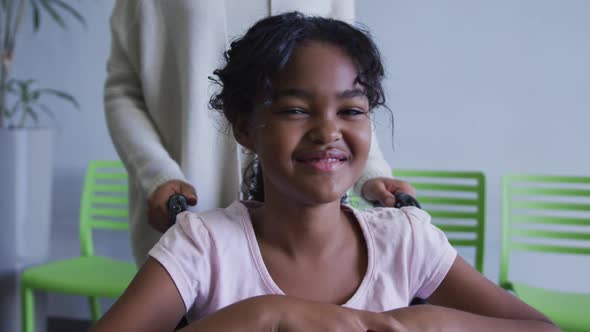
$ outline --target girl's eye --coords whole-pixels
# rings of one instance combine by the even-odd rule
[[[340,114],[345,116],[352,117],[361,115],[365,115],[367,112],[363,110],[359,109],[344,109],[339,112]]]
[[[286,115],[290,115],[297,116],[306,115],[308,112],[303,109],[299,108],[290,108],[282,111],[279,113],[282,113]]]

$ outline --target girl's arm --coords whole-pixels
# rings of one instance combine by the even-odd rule
[[[285,332],[316,331],[367,331],[396,332],[405,331],[399,321],[390,315],[348,308],[337,305],[310,301],[282,295],[264,295],[251,298],[232,304],[201,320],[181,330],[183,332],[197,332],[201,331],[216,332],[223,332],[227,331],[238,332],[278,331]]]
[[[148,332],[173,331],[176,327],[185,313],[185,305],[174,283],[163,266],[155,258],[149,257],[136,276],[123,294],[91,330],[93,332],[101,332],[122,331],[131,332],[135,331]],[[268,330],[275,320],[274,315],[277,310],[271,310],[270,300],[260,297],[243,301],[228,307],[204,319],[181,330],[186,332],[211,331],[257,331]]]
[[[443,330],[458,331],[561,331],[549,319],[511,294],[492,283],[474,269],[458,255],[450,270],[440,285],[427,301],[433,305],[421,305],[390,311],[392,315],[406,325],[409,331],[436,331]]]
[[[185,305],[174,283],[162,265],[150,256],[123,294],[91,330],[95,332],[110,331],[173,331],[185,313]]]

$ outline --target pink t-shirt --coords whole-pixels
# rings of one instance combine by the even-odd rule
[[[186,212],[179,214],[176,225],[169,229],[149,253],[153,257],[162,264],[173,280],[185,304],[188,321],[198,320],[228,305],[253,296],[272,294],[284,294],[271,277],[263,261],[249,214],[248,209],[256,208],[261,203],[236,201],[226,208],[197,213]],[[449,243],[444,233],[430,223],[430,216],[422,210],[412,207],[398,208],[378,208],[361,211],[352,209],[361,227],[367,245],[368,261],[367,271],[356,292],[343,306],[379,312],[407,306],[414,297],[427,298],[433,293],[445,277],[456,257],[456,251]]]

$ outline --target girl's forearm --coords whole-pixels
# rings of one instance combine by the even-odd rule
[[[418,305],[394,310],[389,312],[395,318],[400,320],[408,329],[408,331],[477,331],[484,332],[488,331],[492,332],[499,331],[517,331],[521,332],[532,331],[542,331],[553,332],[561,330],[550,321],[534,320],[522,320],[498,318],[483,316],[459,310],[433,305]]]
[[[224,308],[207,317],[179,330],[183,332],[222,331],[248,332],[253,331],[267,331],[272,330],[272,328],[278,320],[280,305],[272,304],[279,301],[276,296],[268,295],[266,296],[259,296],[251,298],[235,303]]]

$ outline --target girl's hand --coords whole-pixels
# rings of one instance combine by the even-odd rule
[[[368,331],[383,332],[404,332],[408,330],[392,315],[388,313],[376,313],[367,311],[352,309],[336,305],[303,300],[285,296],[276,299],[279,303],[275,304],[274,308],[280,308],[280,317],[278,322],[272,329],[272,331],[289,332],[314,331],[341,331],[364,332]]]
[[[208,331],[225,331],[244,332],[257,331],[290,332],[340,331],[349,332],[406,332],[407,330],[394,316],[387,313],[377,313],[347,308],[335,305],[299,299],[293,297],[278,295],[264,295],[247,299],[228,306],[203,319],[192,324],[181,331],[191,332]]]
[[[175,194],[180,194],[186,197],[189,205],[193,206],[197,204],[197,195],[193,186],[180,180],[170,180],[161,185],[152,193],[148,199],[148,209],[147,213],[148,219],[148,223],[156,230],[163,233],[172,226],[169,219],[167,203],[171,196]]]
[[[394,194],[398,192],[402,192],[408,194],[413,197],[416,197],[416,190],[407,182],[397,179],[382,177],[374,178],[366,181],[362,188],[361,192],[364,199],[371,202],[377,202],[386,207],[394,207],[396,201]]]

